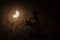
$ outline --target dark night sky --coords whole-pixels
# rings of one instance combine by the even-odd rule
[[[9,0],[7,1],[7,0],[0,0],[0,40],[5,40],[6,39],[6,40],[14,40],[15,39],[15,40],[58,40],[57,36],[58,37],[59,34],[59,30],[60,30],[60,24],[59,23],[60,23],[59,18],[60,17],[59,13],[60,13],[59,11],[59,7],[58,6],[59,5],[56,0]],[[7,6],[5,7],[14,6],[18,4],[18,5],[22,5],[25,9],[30,10],[35,17],[35,18],[37,18],[35,19],[38,22],[34,24],[33,25],[35,25],[35,26],[33,26],[31,24],[28,24],[32,26],[32,30],[26,33],[26,32],[22,32],[22,34],[20,32],[19,33],[17,32],[17,33],[12,33],[12,32],[9,32],[9,33],[5,31],[2,31],[2,29],[4,29],[4,27],[1,25],[2,24],[2,18],[3,18],[3,15],[2,15],[3,13],[2,13],[4,9],[3,9],[3,7]],[[3,9],[3,10],[2,10]],[[36,16],[35,15],[36,15]],[[37,20],[36,19],[37,19]],[[11,33],[12,33],[12,34]],[[25,34],[24,33],[25,33]],[[13,34],[14,34],[14,35]]]

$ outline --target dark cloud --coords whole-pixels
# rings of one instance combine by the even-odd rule
[[[60,27],[59,26],[60,26],[59,22],[60,23],[59,19],[60,20],[59,17],[60,17],[59,13],[60,13],[59,11],[59,7],[58,6],[59,4],[57,4],[57,2],[55,0],[0,0],[0,40],[57,40],[57,38],[59,34]],[[6,8],[11,6],[18,6],[19,5],[19,6],[22,5],[26,10],[29,10],[32,13],[33,17],[31,17],[31,19],[29,19],[28,21],[26,20],[26,24],[24,26],[23,25],[21,29],[20,28],[16,28],[16,31],[14,32],[12,31],[12,29],[9,30],[8,32],[8,29],[6,28],[7,25],[4,25],[2,22],[3,22],[3,15],[4,13],[3,13],[3,10],[5,10],[5,9],[3,9],[3,7],[6,7]],[[21,27],[21,26],[18,26]],[[22,30],[21,30],[22,29]]]

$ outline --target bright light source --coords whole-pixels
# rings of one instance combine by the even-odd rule
[[[16,11],[14,15],[13,14],[13,18],[15,18],[19,17],[20,13],[19,15],[19,11]]]

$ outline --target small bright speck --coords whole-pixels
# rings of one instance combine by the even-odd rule
[[[19,17],[20,14],[19,11],[16,11],[14,15],[13,14],[13,18],[15,18]]]

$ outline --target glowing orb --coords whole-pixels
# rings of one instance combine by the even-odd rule
[[[29,21],[33,16],[31,11],[27,10],[24,9],[26,8],[20,8],[16,7],[18,8],[11,7],[13,8],[9,7],[11,8],[2,9],[4,10],[3,13],[4,13],[3,16],[4,17],[3,20],[3,25],[7,26],[5,27],[9,29],[8,32],[12,27],[12,31],[15,31],[15,29],[21,31],[19,30],[23,30],[21,29],[25,30],[26,21]],[[4,6],[4,8],[5,8],[5,7]]]
[[[19,17],[20,14],[19,11],[16,11],[14,15],[13,14],[13,18],[15,18]]]

